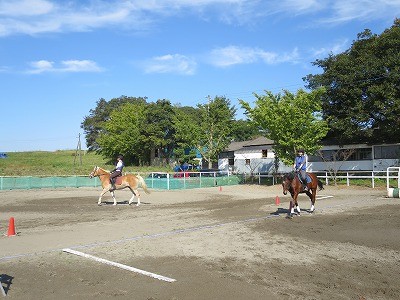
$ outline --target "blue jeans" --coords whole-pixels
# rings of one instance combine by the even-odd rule
[[[301,170],[299,171],[301,180],[304,185],[308,184],[307,183],[306,176],[306,172],[305,170]]]

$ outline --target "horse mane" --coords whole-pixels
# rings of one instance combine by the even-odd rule
[[[285,174],[284,173],[284,178],[286,178],[291,181],[295,178],[295,174],[293,171]]]

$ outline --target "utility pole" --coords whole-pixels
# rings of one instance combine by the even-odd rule
[[[80,165],[82,166],[82,162],[81,147],[81,142],[80,138],[81,134],[79,132],[78,142],[74,158],[74,166],[76,163],[76,158],[79,154],[80,161]]]

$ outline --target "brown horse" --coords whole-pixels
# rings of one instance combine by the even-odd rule
[[[307,183],[307,190],[304,190],[299,178],[298,179],[299,174],[295,172],[291,172],[283,175],[282,185],[283,189],[283,194],[286,195],[288,191],[291,195],[292,199],[290,203],[290,209],[289,216],[292,217],[294,213],[294,207],[296,207],[297,213],[300,214],[300,208],[297,201],[297,198],[300,193],[306,193],[311,201],[311,207],[309,212],[313,212],[316,208],[314,207],[316,198],[317,188],[322,191],[323,187],[323,183],[319,180],[315,174],[311,173],[307,173],[307,177],[311,178],[311,182]]]
[[[128,174],[116,178],[116,182],[115,186],[116,190],[127,188],[129,188],[133,195],[127,204],[131,205],[136,194],[138,199],[136,206],[140,206],[140,194],[137,189],[140,184],[146,193],[150,195],[150,191],[147,188],[147,186],[143,178],[139,175]],[[88,177],[92,178],[95,177],[99,177],[103,189],[98,200],[98,205],[101,205],[102,196],[107,192],[110,192],[114,201],[114,205],[118,205],[114,194],[114,190],[112,189],[112,185],[110,181],[110,172],[107,171],[97,166],[95,166],[93,170]]]

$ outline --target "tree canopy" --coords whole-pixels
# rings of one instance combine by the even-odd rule
[[[230,100],[224,97],[218,97],[218,96],[213,99],[209,98],[207,104],[198,104],[197,107],[198,118],[194,119],[190,115],[184,114],[178,114],[175,120],[175,127],[178,144],[182,147],[193,147],[197,149],[202,156],[208,163],[208,167],[211,168],[213,162],[217,160],[218,154],[228,146],[232,139],[233,126],[236,110],[234,106],[231,106]]]
[[[141,132],[141,128],[145,123],[146,118],[145,111],[146,108],[144,103],[125,103],[125,104],[112,111],[108,120],[103,123],[103,128],[96,141],[99,146],[99,150],[98,151],[106,157],[114,158],[119,154],[123,154],[125,158],[125,162],[140,163],[146,160],[147,154],[144,148]]]
[[[85,116],[83,122],[81,123],[81,127],[84,131],[86,139],[86,144],[89,151],[95,151],[100,150],[100,146],[98,144],[97,139],[104,130],[104,122],[108,120],[112,111],[123,105],[127,103],[146,103],[147,98],[143,97],[132,97],[123,96],[111,99],[109,102],[102,98],[97,101],[95,108],[90,110],[90,114],[87,116]]]
[[[276,156],[286,164],[291,165],[297,149],[302,148],[309,153],[314,153],[321,147],[320,143],[321,139],[325,137],[328,130],[327,123],[320,118],[321,98],[324,92],[322,88],[309,93],[299,89],[296,94],[286,91],[275,95],[267,90],[265,95],[254,94],[256,98],[254,109],[247,102],[240,100],[241,105],[246,111],[247,116],[264,131],[265,136],[275,142],[274,149]]]
[[[330,129],[328,136],[340,144],[361,142],[366,143],[387,143],[400,142],[400,19],[396,19],[392,27],[386,30],[380,35],[373,34],[367,29],[358,35],[357,39],[347,51],[336,55],[330,54],[328,58],[316,60],[313,64],[323,69],[321,74],[314,75],[310,74],[303,78],[307,83],[309,88],[313,90],[323,86],[326,90],[326,94],[322,98],[322,106],[323,118],[328,122]]]
[[[170,159],[185,162],[192,162],[196,156],[196,152],[200,152],[204,159],[208,162],[209,166],[217,160],[219,152],[225,149],[231,140],[243,140],[252,136],[256,129],[249,121],[236,121],[234,118],[236,110],[225,97],[216,97],[205,105],[199,104],[195,107],[172,105],[169,100],[159,100],[147,104],[146,98],[122,97],[113,99],[108,102],[103,99],[99,100],[95,109],[90,110],[90,115],[85,118],[81,125],[86,134],[86,142],[89,150],[94,150],[113,160],[117,154],[125,155],[125,162],[140,165],[160,164],[165,165],[171,163]]]

